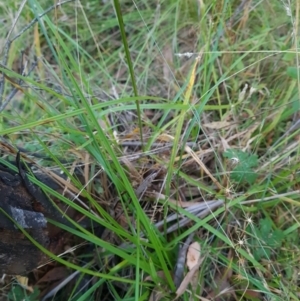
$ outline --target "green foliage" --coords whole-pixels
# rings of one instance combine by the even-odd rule
[[[22,300],[27,301],[37,301],[39,300],[38,297],[40,293],[40,291],[35,287],[33,292],[32,293],[28,295],[25,289],[18,285],[16,285],[12,287],[10,292],[8,294],[8,300],[14,301],[18,301]]]
[[[269,218],[265,218],[260,220],[259,227],[255,226],[248,230],[253,232],[253,236],[251,239],[251,244],[254,248],[253,249],[253,254],[256,260],[264,259],[270,259],[271,254],[272,250],[278,250],[282,245],[284,238],[284,233],[282,230],[278,229],[273,230],[272,226],[272,222]]]
[[[294,79],[298,79],[298,75],[299,69],[295,67],[288,67],[287,70],[287,75]]]
[[[237,150],[229,149],[223,153],[224,157],[228,158],[232,160],[236,166],[235,167],[232,171],[230,175],[231,179],[232,180],[239,183],[246,182],[250,183],[248,184],[253,184],[257,178],[257,174],[253,171],[253,167],[257,167],[258,163],[257,158],[257,156],[252,154],[250,155],[240,150]]]

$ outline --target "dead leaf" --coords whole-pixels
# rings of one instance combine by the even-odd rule
[[[56,281],[61,279],[67,277],[69,273],[66,267],[55,267],[46,273],[43,277],[39,279],[37,283],[50,282]]]
[[[199,243],[197,242],[193,242],[189,247],[187,254],[186,264],[189,270],[190,270],[196,265],[197,265],[200,259],[201,252],[201,248]]]
[[[262,296],[260,292],[252,289],[247,289],[244,295],[246,297],[250,299],[260,299]]]
[[[199,268],[203,260],[203,258],[201,258],[197,264],[188,272],[180,285],[176,292],[176,299],[179,297],[186,291],[187,287],[190,283],[194,283],[195,285],[195,278],[198,276]]]
[[[166,280],[167,278],[166,279],[164,271],[158,271],[156,274],[158,278],[161,278],[162,280]],[[146,281],[153,281],[153,279],[150,275],[148,276],[143,280]]]
[[[229,265],[229,267],[219,272],[220,274],[216,276],[214,281],[215,283],[215,288],[213,288],[210,292],[207,297],[208,297],[216,301],[220,301],[228,298],[229,300],[232,296],[236,299],[235,291],[229,280],[232,276],[232,272],[231,265]],[[232,255],[231,252],[228,254],[228,258],[231,258]]]
[[[28,286],[28,277],[21,276],[17,275],[16,278],[19,284],[28,291],[32,293],[33,292],[33,288],[30,286]]]
[[[174,271],[174,276],[173,278],[176,289],[179,287],[183,279],[184,275],[185,268],[186,264],[186,260],[189,246],[193,240],[194,234],[194,232],[191,232],[180,249],[178,253],[177,259]]]
[[[149,301],[158,301],[162,299],[166,296],[166,292],[163,292],[161,287],[155,287],[152,292],[148,300]],[[159,289],[161,290],[158,290]]]
[[[164,298],[166,294],[167,289],[164,291],[160,285],[156,285],[152,291],[150,296],[148,300],[149,301],[158,301]],[[161,280],[166,280],[166,279],[164,271],[158,271],[157,273],[157,277],[163,279]],[[153,281],[153,279],[151,276],[147,276],[145,279],[145,281]]]
[[[189,270],[189,271],[186,275],[178,288],[176,292],[176,298],[180,297],[186,290],[188,285],[191,284],[192,288],[195,289],[197,285],[198,281],[199,268],[203,260],[203,258],[201,258],[201,248],[199,243],[197,242],[193,242],[189,247],[187,254],[186,264]]]
[[[237,297],[233,288],[227,280],[223,280],[225,281],[222,281],[216,290],[210,292],[207,296],[208,299],[209,297],[209,300],[219,301],[228,300],[238,300]]]

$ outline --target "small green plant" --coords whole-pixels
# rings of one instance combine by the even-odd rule
[[[284,233],[282,230],[278,229],[273,230],[272,226],[272,222],[269,218],[260,219],[259,226],[255,226],[247,230],[253,233],[253,237],[251,239],[251,245],[254,246],[253,251],[253,255],[256,260],[259,260],[264,258],[269,259],[271,254],[271,250],[277,249],[281,247],[284,239]]]
[[[293,79],[298,79],[298,75],[299,69],[296,67],[288,67],[287,70],[287,75],[291,77]]]
[[[257,173],[252,168],[257,167],[258,163],[258,161],[257,156],[252,154],[250,155],[240,150],[237,150],[229,149],[223,153],[224,157],[231,159],[235,166],[230,175],[231,179],[232,180],[239,183],[246,182],[250,184],[254,183],[257,177]]]
[[[36,288],[34,288],[34,290],[31,294],[27,294],[26,290],[20,286],[18,285],[14,285],[11,289],[11,290],[8,294],[8,300],[15,301],[21,301],[19,300],[26,301],[37,301],[39,300],[38,295],[39,297],[40,291]]]

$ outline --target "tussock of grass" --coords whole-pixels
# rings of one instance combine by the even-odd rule
[[[79,274],[65,288],[68,300],[146,300],[173,299],[178,288],[173,279],[181,248],[190,236],[201,245],[201,264],[194,281],[180,295],[181,300],[208,298],[218,300],[298,300],[299,229],[299,155],[297,122],[299,118],[299,73],[293,67],[298,66],[298,3],[291,5],[282,1],[263,1],[256,4],[249,1],[217,1],[208,3],[177,0],[179,1],[106,3],[67,1],[46,14],[15,40],[29,22],[41,15],[49,5],[48,1],[31,1],[24,6],[17,21],[15,6],[10,2],[0,8],[6,24],[0,34],[4,42],[8,30],[14,27],[9,39],[13,41],[7,54],[4,49],[0,70],[5,76],[2,104],[15,88],[16,93],[1,113],[0,144],[2,152],[1,164],[15,157],[14,149],[21,147],[29,151],[26,157],[42,170],[63,169],[70,182],[66,187],[72,194],[71,199],[56,192],[32,178],[44,191],[107,229],[101,238],[92,231],[78,227],[74,229],[60,225],[67,232],[76,251],[60,257],[48,254],[53,259]],[[44,295],[52,290],[49,283],[38,283],[42,275],[32,274],[29,285],[38,287]],[[33,153],[50,157],[50,161],[38,158]],[[49,266],[40,271],[46,273],[54,267]],[[188,271],[184,265],[182,280]],[[89,283],[85,289],[81,287],[84,281]],[[8,293],[4,286],[3,295]]]

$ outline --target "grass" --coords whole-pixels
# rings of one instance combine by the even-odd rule
[[[19,36],[25,26],[44,12],[53,2],[32,0],[25,3],[17,19],[18,4],[7,1],[0,6],[2,29],[0,33],[4,46],[9,29],[11,43],[6,62],[3,48],[0,69],[6,76],[2,104],[15,88],[15,95],[0,114],[1,129],[2,164],[15,157],[15,153],[3,147],[8,142],[15,149],[22,147],[31,152],[49,157],[52,161],[29,156],[39,169],[62,169],[71,181],[66,187],[82,201],[83,205],[53,190],[33,177],[29,178],[49,195],[105,227],[107,234],[99,238],[93,231],[81,227],[74,221],[75,228],[59,225],[70,234],[69,243],[77,250],[58,256],[38,246],[57,262],[31,274],[25,291],[19,290],[15,278],[7,278],[1,291],[3,298],[37,300],[29,291],[38,288],[43,295],[53,291],[66,276],[43,282],[42,277],[62,266],[61,274],[78,272],[77,276],[60,290],[56,299],[75,300],[171,300],[177,297],[182,300],[299,300],[299,164],[299,129],[289,130],[299,119],[299,94],[298,49],[299,1],[262,1],[257,3],[244,1],[183,1],[179,0],[101,3],[92,0],[86,3],[68,1],[48,12]],[[186,251],[180,252],[189,241],[199,242],[201,263],[190,279],[185,262]],[[79,179],[74,172],[75,166],[81,173]],[[17,70],[24,65],[24,75]],[[87,241],[92,248],[83,249]],[[175,283],[174,277],[180,278],[179,285]],[[83,281],[90,284],[83,289]],[[183,272],[178,268],[183,261]],[[33,63],[34,67],[27,77]]]

